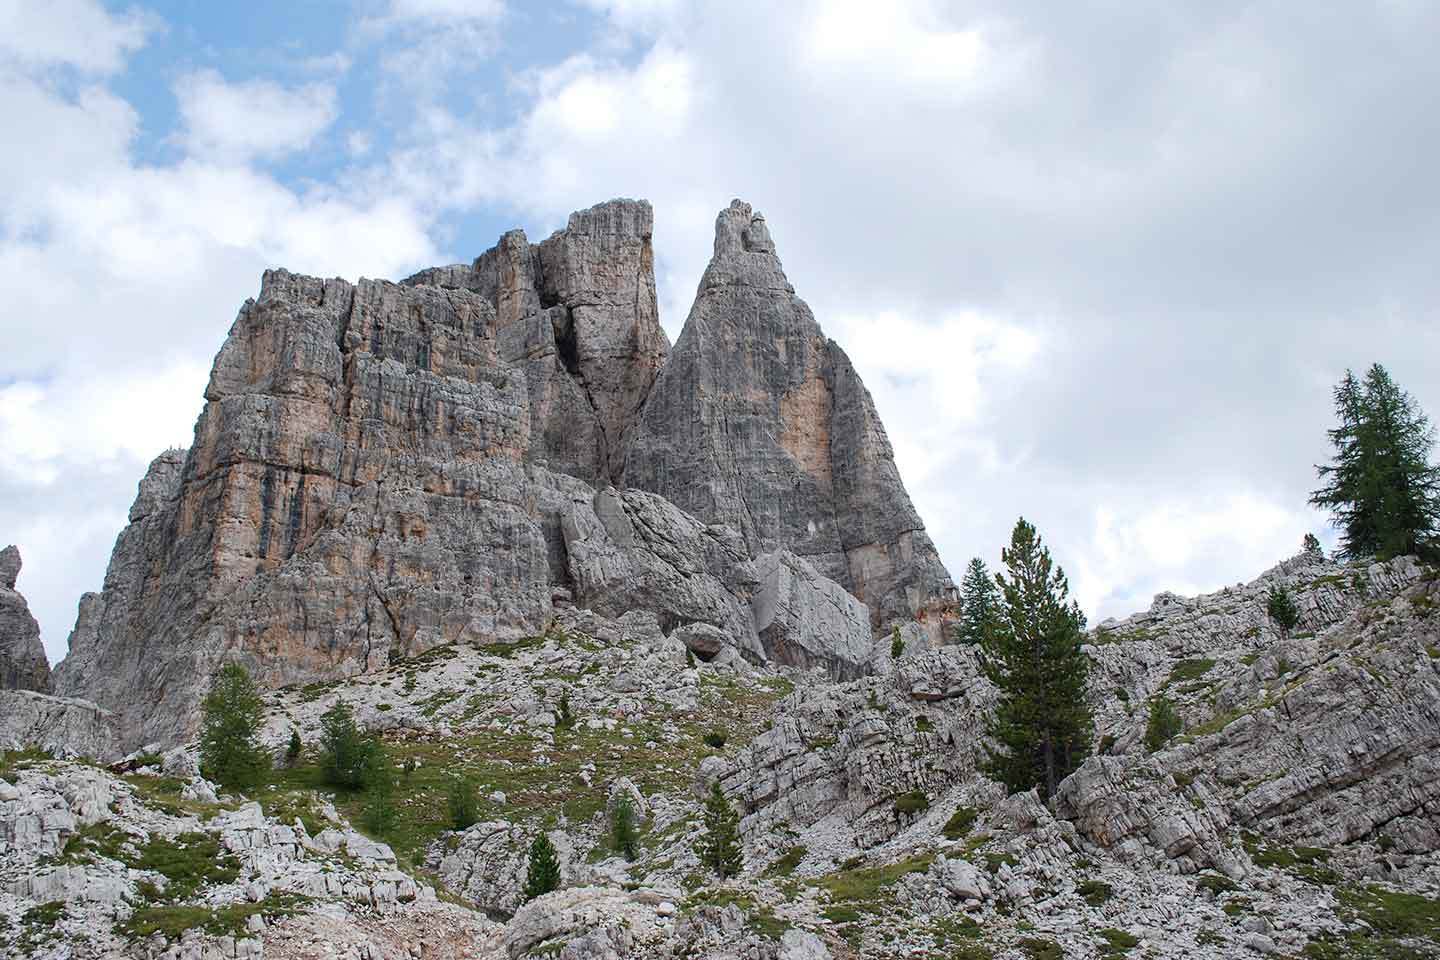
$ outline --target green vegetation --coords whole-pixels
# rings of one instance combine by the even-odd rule
[[[1063,960],[1064,954],[1059,944],[1053,941],[1036,938],[1023,938],[1017,942],[1017,947],[1031,960]]]
[[[972,645],[981,644],[989,631],[999,625],[1002,614],[998,590],[983,560],[977,557],[970,560],[961,583],[959,620],[955,630],[957,639],[961,644]]]
[[[706,801],[703,817],[705,832],[697,852],[702,865],[714,871],[722,880],[739,874],[743,868],[743,855],[739,840],[738,825],[738,815],[724,795],[718,782],[713,783]]]
[[[287,765],[293,766],[301,757],[303,750],[303,744],[298,729],[292,729],[291,736],[287,745],[286,754],[286,759]]]
[[[203,886],[233,882],[239,875],[239,863],[232,855],[222,852],[218,838],[210,834],[194,832],[170,838],[155,835],[141,847],[138,858],[121,860],[135,869],[157,872],[167,879],[163,897],[170,902],[190,900]]]
[[[1053,795],[1056,785],[1081,764],[1089,752],[1094,722],[1085,698],[1090,662],[1082,650],[1084,617],[1076,603],[1067,601],[1068,582],[1034,528],[1021,517],[1014,528],[1010,546],[1001,553],[1009,573],[995,576],[1003,597],[1002,617],[983,639],[985,675],[999,688],[1000,696],[989,734],[1001,747],[988,753],[985,772],[1005,784],[1012,793],[1037,788],[1044,799]]]
[[[209,691],[203,701],[200,738],[200,765],[205,776],[223,786],[235,789],[248,789],[257,783],[270,766],[270,759],[259,743],[258,734],[263,719],[264,709],[262,697],[248,671],[238,663],[227,663],[212,677]]]
[[[382,745],[379,739],[363,735],[356,725],[352,708],[342,699],[337,699],[336,703],[322,715],[322,736],[320,748],[320,764],[324,781],[328,785],[353,790],[365,789],[375,779],[384,762]]]
[[[1354,921],[1362,921],[1369,929],[1352,932],[1337,938],[1319,938],[1307,945],[1301,955],[1312,960],[1423,960],[1434,956],[1434,944],[1440,941],[1440,901],[1416,895],[1391,891],[1374,885],[1358,889],[1337,890],[1341,917]]]
[[[1087,904],[1098,908],[1113,897],[1113,889],[1110,884],[1096,880],[1086,880],[1076,885],[1076,891]]]
[[[1327,432],[1335,451],[1331,464],[1317,468],[1323,485],[1310,496],[1311,504],[1332,510],[1334,524],[1341,529],[1341,555],[1349,559],[1375,555],[1381,559],[1416,553],[1428,559],[1436,554],[1436,526],[1440,519],[1440,469],[1427,461],[1434,440],[1429,421],[1413,398],[1396,384],[1378,362],[1368,370],[1362,384],[1348,369],[1333,394],[1338,425]]]
[[[1281,629],[1286,635],[1296,626],[1299,620],[1299,612],[1288,590],[1281,583],[1271,587],[1267,599],[1267,614]]]
[[[978,817],[978,811],[972,807],[963,806],[956,809],[942,829],[942,835],[951,840],[959,840],[969,835]]]
[[[629,861],[637,860],[638,853],[638,836],[635,824],[635,811],[628,793],[621,792],[614,805],[611,817],[611,843],[614,850],[620,853]]]
[[[159,932],[167,940],[177,940],[188,930],[200,929],[211,935],[239,937],[244,935],[248,918],[259,915],[270,921],[299,913],[310,899],[301,895],[273,891],[260,903],[238,903],[220,907],[148,904],[139,906],[128,919],[116,925],[115,932],[131,940],[146,939]]]
[[[1140,939],[1129,933],[1115,928],[1107,928],[1099,931],[1098,936],[1106,942],[1107,946],[1101,955],[1103,957],[1122,957],[1139,944]]]
[[[560,882],[559,864],[555,848],[547,835],[542,830],[536,836],[529,849],[528,855],[527,878],[523,891],[524,901],[532,900],[544,894],[558,889]]]
[[[703,741],[706,746],[716,750],[723,749],[729,739],[723,731],[717,730],[711,730],[704,735]]]
[[[1235,891],[1239,888],[1234,881],[1223,875],[1206,873],[1197,880],[1197,888],[1207,891],[1216,896]]]
[[[905,643],[897,624],[892,630],[892,641],[890,653],[892,659],[898,659],[903,655],[905,648]]]
[[[571,730],[575,724],[575,718],[572,712],[568,691],[562,691],[558,704],[556,723],[557,730]]]
[[[1151,700],[1147,725],[1144,737],[1145,747],[1152,753],[1160,749],[1172,738],[1183,732],[1183,724],[1172,703],[1167,696],[1160,694]]]
[[[367,830],[376,835],[384,836],[392,832],[399,820],[399,813],[395,798],[396,787],[394,767],[377,739],[376,749],[371,759],[366,779],[367,794],[363,814],[363,821]]]
[[[884,892],[906,874],[927,871],[934,859],[934,855],[919,855],[891,864],[868,868],[857,866],[850,866],[821,878],[818,885],[830,894],[831,904],[823,914],[836,923],[853,922],[865,914],[881,914],[887,910],[891,902]]]
[[[802,845],[797,845],[786,850],[766,871],[767,876],[789,877],[794,871],[803,860],[807,852],[807,848]]]
[[[906,816],[916,814],[928,810],[930,803],[929,799],[923,791],[916,789],[901,795],[895,799],[894,804],[895,811],[899,815]]]
[[[1207,674],[1215,665],[1214,659],[1194,658],[1179,661],[1172,669],[1166,681],[1166,686],[1180,682],[1197,680]]]
[[[476,781],[472,775],[459,775],[451,780],[446,796],[451,826],[454,830],[462,831],[479,821],[479,801]],[[407,769],[412,758],[407,758]]]

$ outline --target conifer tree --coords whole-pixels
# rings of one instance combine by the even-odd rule
[[[560,882],[560,871],[556,850],[547,835],[542,830],[529,847],[527,877],[523,892],[524,899],[528,901],[559,888]]]
[[[960,643],[974,645],[982,643],[984,634],[995,625],[999,611],[999,597],[997,589],[983,560],[977,557],[969,562],[961,584],[959,621],[956,632]]]
[[[739,839],[738,817],[716,781],[712,786],[706,802],[703,818],[705,833],[700,842],[699,857],[702,864],[713,869],[722,880],[739,874],[743,867],[743,856]]]
[[[1277,584],[1271,587],[1267,597],[1267,615],[1280,627],[1285,635],[1296,626],[1299,620],[1299,611],[1287,589],[1282,585]]]
[[[298,729],[292,728],[292,733],[287,745],[286,756],[287,764],[293,766],[299,759],[303,750],[303,744]]]
[[[1395,384],[1383,367],[1375,363],[1360,382],[1348,369],[1333,393],[1338,425],[1327,432],[1335,451],[1331,464],[1316,467],[1324,486],[1312,493],[1310,503],[1332,510],[1333,522],[1341,531],[1340,555],[1349,558],[1372,556],[1383,559],[1410,553],[1432,558],[1437,553],[1436,528],[1440,521],[1440,469],[1427,461],[1435,437],[1428,419],[1410,395]]]
[[[634,861],[638,855],[638,837],[635,825],[635,811],[629,796],[622,792],[615,803],[612,813],[612,842],[614,849],[630,861]]]
[[[263,716],[263,703],[257,686],[247,670],[238,663],[227,663],[213,676],[210,688],[202,704],[202,721],[200,739],[200,758],[202,771],[206,777],[226,787],[243,789],[254,786],[270,765],[270,758],[259,743],[258,736]]]
[[[899,659],[904,654],[905,644],[898,625],[892,629],[891,660]]]
[[[1061,780],[1076,769],[1089,753],[1094,728],[1091,712],[1085,701],[1089,662],[1081,648],[1085,618],[1074,601],[1067,604],[1068,584],[1062,569],[1054,565],[1035,528],[1021,517],[1014,528],[1010,547],[1001,553],[1009,573],[995,576],[1002,593],[1001,617],[984,638],[986,676],[999,687],[1000,697],[989,733],[1001,749],[990,752],[984,769],[1014,792],[1038,787],[1043,798],[1050,797]]]
[[[369,785],[383,759],[383,747],[377,738],[365,736],[358,727],[351,707],[342,699],[337,699],[336,703],[322,715],[322,733],[320,747],[320,764],[324,783],[350,789],[363,789]]]

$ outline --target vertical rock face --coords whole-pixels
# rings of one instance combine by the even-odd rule
[[[47,692],[51,689],[51,671],[41,642],[38,624],[30,613],[26,599],[15,589],[21,566],[21,558],[17,547],[12,545],[0,550],[0,690],[29,690]]]
[[[721,215],[714,261],[674,356],[657,319],[649,204],[619,199],[573,214],[566,228],[537,245],[515,230],[472,263],[425,270],[403,282],[322,280],[273,269],[264,275],[259,297],[244,304],[214,364],[191,449],[164,453],[152,463],[113,552],[102,592],[82,598],[68,658],[56,671],[56,690],[111,710],[128,743],[178,740],[192,731],[208,678],[221,661],[238,659],[269,687],[361,674],[443,644],[538,634],[561,596],[612,617],[634,610],[653,612],[666,629],[708,630],[754,661],[773,659],[848,676],[866,669],[869,636],[865,600],[874,618],[908,613],[949,581],[903,490],[872,402],[841,351],[825,337],[784,279],[762,220],[738,203]],[[783,577],[754,558],[786,549]],[[757,610],[751,599],[763,587],[773,601]]]
[[[614,200],[571,214],[567,227],[536,246],[529,243],[523,231],[511,231],[472,264],[425,270],[405,282],[461,287],[477,292],[495,306],[499,356],[507,362],[524,366],[530,384],[532,425],[537,455],[545,457],[552,468],[601,484],[618,480],[623,470],[628,432],[666,358],[670,346],[659,321],[653,270],[653,211],[646,201]]]
[[[951,582],[899,478],[890,444],[868,393],[843,350],[825,337],[811,312],[786,279],[763,217],[738,200],[717,217],[714,253],[682,333],[652,390],[632,439],[625,470],[625,483],[659,493],[701,519],[736,526],[752,552],[790,549],[867,604],[874,622],[914,613],[926,599],[943,594]]]

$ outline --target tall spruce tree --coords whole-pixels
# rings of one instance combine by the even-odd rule
[[[524,900],[528,901],[559,888],[561,878],[557,853],[553,844],[542,830],[532,842],[528,852],[527,877],[523,892]]]
[[[1090,662],[1081,648],[1085,618],[1074,601],[1067,603],[1068,582],[1034,528],[1021,517],[1014,528],[1010,547],[1001,553],[1009,574],[996,574],[1003,600],[998,624],[985,635],[985,674],[1001,691],[995,717],[988,731],[1000,748],[990,752],[984,769],[1014,792],[1037,788],[1045,799],[1053,794],[1057,785],[1089,755],[1093,733],[1093,719],[1085,697]]]
[[[985,633],[996,625],[999,613],[1000,600],[997,588],[983,560],[977,557],[970,560],[961,583],[959,619],[956,631],[959,641],[964,644],[973,645],[982,643]]]
[[[701,863],[713,869],[722,880],[739,874],[743,867],[743,855],[739,839],[738,816],[716,781],[712,786],[706,801],[703,817],[705,833],[701,839],[698,853]]]
[[[1316,467],[1323,485],[1311,495],[1310,503],[1332,510],[1333,522],[1341,531],[1340,553],[1349,559],[1372,556],[1384,559],[1405,554],[1419,554],[1428,558],[1437,555],[1436,531],[1440,521],[1440,468],[1427,461],[1435,437],[1429,421],[1412,397],[1398,386],[1381,365],[1375,363],[1360,382],[1348,369],[1333,393],[1338,425],[1327,432],[1335,451],[1331,464]]]
[[[244,667],[236,663],[227,663],[213,676],[209,691],[203,701],[200,740],[200,765],[205,776],[226,787],[243,789],[254,786],[270,766],[270,757],[259,743],[258,735],[263,717],[263,702],[254,680]]]

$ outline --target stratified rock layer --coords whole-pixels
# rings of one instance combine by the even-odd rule
[[[0,690],[29,690],[48,692],[51,688],[51,672],[40,638],[39,626],[30,612],[25,598],[15,589],[21,566],[19,549],[12,545],[0,550]]]
[[[843,350],[824,335],[811,312],[787,281],[763,217],[737,200],[717,218],[714,251],[684,329],[649,396],[625,463],[625,483],[656,492],[703,520],[728,524],[739,530],[752,554],[788,548],[867,604],[875,623],[915,613],[927,600],[944,594],[951,582],[901,482],[890,445],[871,398]]]
[[[819,494],[786,507],[814,512],[756,530],[751,513],[770,486],[735,488],[750,500],[696,518],[666,499],[664,476],[617,491],[643,408],[652,452],[662,412],[685,389],[708,407],[712,383],[738,389],[751,381],[730,372],[700,380],[690,371],[732,363],[728,355],[689,352],[661,402],[648,401],[669,349],[655,311],[650,205],[621,199],[573,214],[566,229],[534,246],[517,230],[471,264],[434,268],[401,282],[320,280],[275,270],[265,273],[259,297],[243,306],[216,360],[190,451],[169,451],[153,462],[115,547],[102,592],[82,598],[68,658],[57,670],[57,691],[113,710],[128,745],[179,740],[192,731],[208,676],[226,659],[240,660],[267,687],[367,673],[445,643],[504,640],[541,633],[558,604],[574,603],[614,618],[632,611],[651,613],[666,634],[685,627],[756,663],[771,659],[851,677],[869,669],[869,614],[895,614],[935,594],[946,577],[902,489],[868,394],[793,295],[783,321],[802,363],[795,389],[827,398],[821,406],[761,404],[776,417],[754,428],[784,427],[796,457],[834,475]],[[766,585],[755,560],[762,546],[798,574]],[[710,274],[744,266],[735,294],[745,303],[756,271],[727,253]],[[727,318],[731,335],[749,337],[738,315]],[[845,588],[881,605],[868,612]],[[763,260],[784,283],[773,254]],[[769,606],[751,602],[765,588]]]

